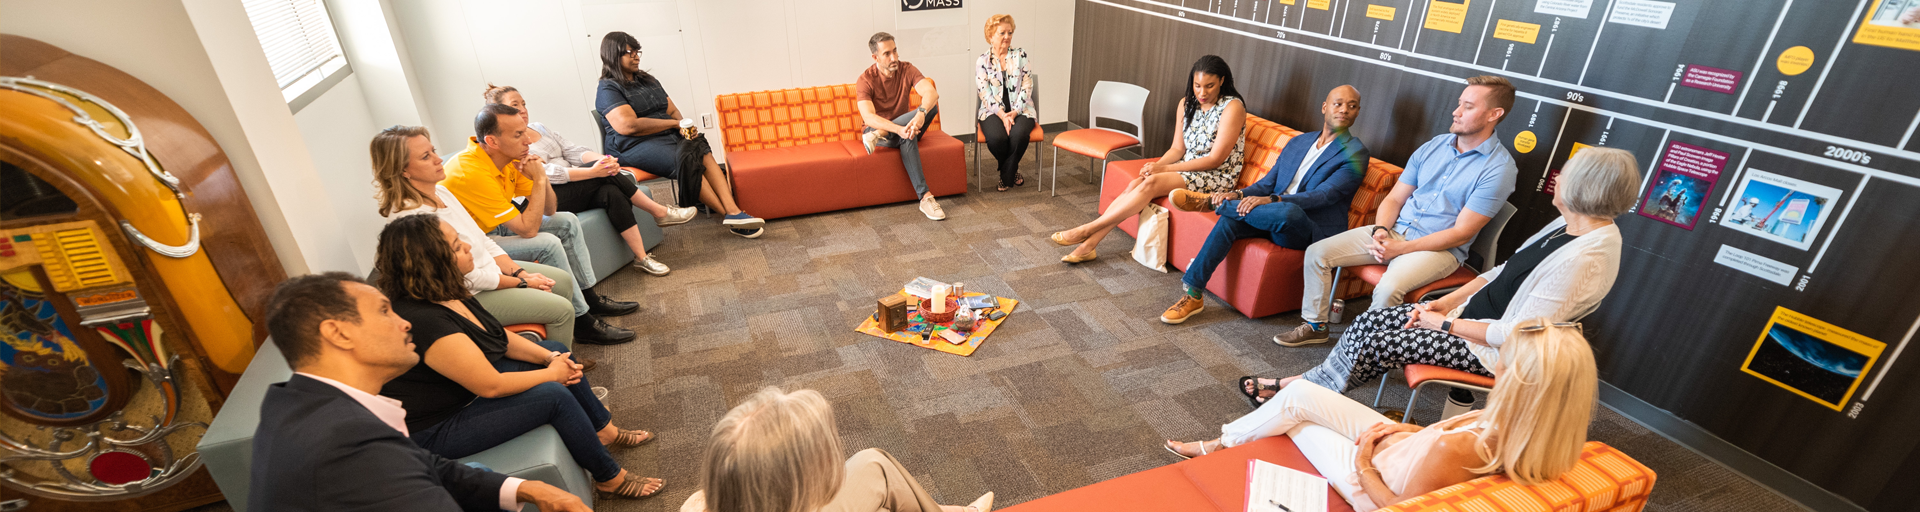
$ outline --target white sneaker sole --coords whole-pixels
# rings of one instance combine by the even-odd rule
[[[737,236],[749,239],[756,239],[762,236],[765,232],[764,228],[759,228],[747,234],[744,234],[737,231],[729,230],[729,232]]]
[[[1285,342],[1280,339],[1280,335],[1275,335],[1271,340],[1277,345],[1290,348],[1318,344],[1327,343],[1331,341],[1331,336],[1325,338],[1313,339],[1303,341],[1295,343],[1291,343]]]
[[[1159,319],[1164,323],[1174,325],[1180,324],[1200,313],[1204,311],[1204,307],[1203,307],[1190,313],[1185,317],[1178,319],[1171,319],[1163,314]]]
[[[723,220],[723,224],[729,228],[742,229],[756,229],[765,226],[765,220],[757,218],[749,219],[731,219]]]

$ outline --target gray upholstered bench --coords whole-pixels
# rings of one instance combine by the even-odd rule
[[[259,413],[267,386],[285,381],[293,375],[276,346],[269,341],[262,346],[198,445],[198,449],[204,463],[234,510],[247,510],[253,437],[259,420]],[[556,431],[549,426],[542,426],[505,444],[460,460],[464,462],[477,462],[501,473],[525,479],[545,482],[575,494],[591,507],[594,501],[593,484],[583,469],[574,462]],[[529,504],[522,511],[537,510]]]
[[[604,209],[596,209],[577,214],[590,253],[591,265],[597,277],[603,281],[634,260],[634,256],[622,238],[613,230]],[[657,225],[654,217],[634,206],[633,210],[637,226],[650,252],[664,239],[663,230]],[[640,190],[649,197],[655,196],[647,186],[641,185]]]

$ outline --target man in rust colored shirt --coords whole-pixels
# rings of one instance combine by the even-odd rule
[[[862,143],[870,155],[876,146],[899,148],[902,161],[911,182],[920,199],[920,211],[932,220],[944,220],[945,214],[926,185],[917,144],[931,118],[938,113],[938,94],[932,81],[925,78],[914,65],[900,60],[893,36],[881,31],[870,38],[869,45],[875,64],[864,71],[856,81],[855,87],[859,110],[866,127],[862,134]],[[919,93],[921,101],[919,106],[910,104],[910,93]]]

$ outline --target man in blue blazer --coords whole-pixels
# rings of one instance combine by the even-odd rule
[[[1238,191],[1207,194],[1181,189],[1169,194],[1169,202],[1177,209],[1194,212],[1213,211],[1221,217],[1183,278],[1185,295],[1160,317],[1164,323],[1178,324],[1205,309],[1201,295],[1214,270],[1222,262],[1237,239],[1263,237],[1284,248],[1303,250],[1313,243],[1347,230],[1349,204],[1363,181],[1370,155],[1364,145],[1347,132],[1360,111],[1360,95],[1353,86],[1343,85],[1332,89],[1322,105],[1323,129],[1293,137],[1276,157],[1268,173],[1254,184]]]
[[[411,325],[394,313],[386,296],[357,277],[339,272],[295,277],[278,285],[267,306],[267,322],[272,339],[296,373],[286,382],[268,387],[253,444],[249,511],[481,511],[520,510],[520,503],[533,503],[543,512],[591,512],[578,497],[545,483],[509,477],[439,457],[416,445],[406,435],[405,411],[397,401],[376,395],[386,382],[406,372],[419,361],[408,333]]]

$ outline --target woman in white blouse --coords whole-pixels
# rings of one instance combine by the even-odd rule
[[[577,213],[604,208],[608,219],[636,256],[634,266],[652,275],[664,275],[671,271],[668,267],[651,257],[637,228],[637,220],[626,205],[630,204],[653,216],[660,227],[686,223],[696,215],[694,207],[670,208],[659,204],[643,193],[631,175],[621,173],[620,168],[614,157],[600,154],[580,145],[572,143],[542,124],[531,122],[524,98],[515,88],[489,85],[483,96],[487,102],[507,105],[520,110],[520,115],[538,135],[539,139],[530,146],[529,151],[545,160],[545,172],[553,186],[557,210]]]
[[[977,59],[975,80],[980,107],[976,115],[977,127],[981,130],[987,147],[999,164],[999,191],[1005,191],[1012,187],[1024,185],[1024,179],[1016,172],[1028,145],[1037,116],[1031,84],[1028,78],[1028,56],[1024,50],[1010,47],[1015,25],[1011,15],[999,14],[990,17],[985,25],[985,34],[991,48]]]
[[[1586,148],[1566,163],[1557,180],[1552,202],[1562,215],[1534,235],[1506,262],[1442,298],[1429,302],[1367,311],[1340,338],[1334,350],[1323,363],[1301,375],[1274,380],[1243,378],[1240,389],[1256,404],[1296,380],[1304,378],[1326,388],[1344,393],[1405,364],[1434,365],[1490,377],[1507,334],[1522,320],[1540,318],[1550,322],[1571,322],[1595,310],[1610,290],[1618,272],[1622,240],[1613,218],[1626,212],[1637,201],[1640,176],[1632,153],[1620,149]]]

